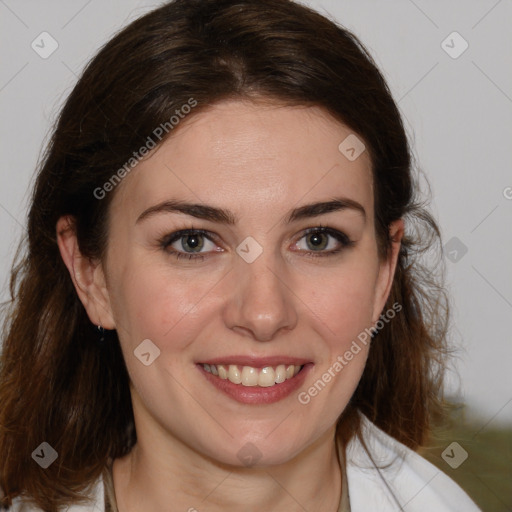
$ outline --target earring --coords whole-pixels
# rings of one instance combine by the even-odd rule
[[[99,342],[102,343],[104,342],[105,338],[105,334],[106,330],[100,325],[97,326],[99,337]]]

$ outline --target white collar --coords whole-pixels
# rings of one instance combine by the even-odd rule
[[[357,436],[353,437],[347,445],[346,453],[347,475],[351,512],[377,511],[382,512],[400,511],[413,512],[480,512],[480,510],[461,488],[444,473],[415,452],[385,433],[361,414],[363,438],[368,448],[369,454]]]

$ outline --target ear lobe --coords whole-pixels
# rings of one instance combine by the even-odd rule
[[[79,298],[87,312],[89,318],[93,324],[102,326],[107,329],[115,329],[115,324],[112,313],[102,265],[81,254],[76,235],[75,222],[73,216],[63,216],[58,221],[56,225],[57,242],[62,259],[67,268]]]
[[[387,260],[381,262],[376,287],[376,293],[372,318],[373,323],[377,322],[387,301],[392,286],[401,245],[401,241],[404,234],[404,223],[402,218],[392,222],[389,228],[389,235],[392,241]]]

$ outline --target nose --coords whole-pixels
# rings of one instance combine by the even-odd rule
[[[231,273],[230,290],[224,311],[224,321],[229,328],[257,341],[271,341],[279,334],[293,329],[297,323],[296,296],[287,282],[285,269],[277,266],[270,256],[266,257],[264,252],[257,260],[251,263],[239,261],[235,264],[235,268]]]

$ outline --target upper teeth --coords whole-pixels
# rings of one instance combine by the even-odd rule
[[[291,378],[299,372],[302,366],[296,365],[279,365],[275,367],[268,366],[260,369],[248,366],[239,367],[238,365],[215,365],[203,364],[203,368],[208,372],[221,378],[236,384],[241,384],[245,386],[256,386],[267,387],[284,382],[286,380]]]

